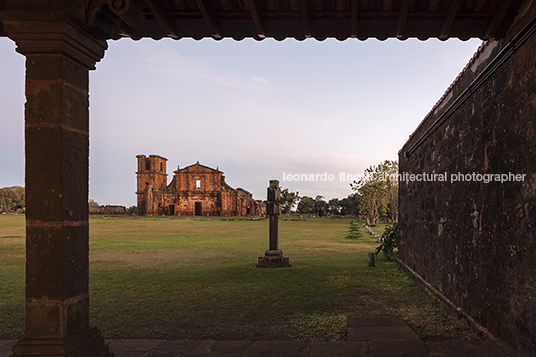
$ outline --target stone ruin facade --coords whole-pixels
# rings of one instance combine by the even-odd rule
[[[227,184],[223,172],[197,163],[175,171],[171,184],[167,184],[166,158],[156,155],[138,155],[137,188],[137,195],[138,215],[173,215],[220,216],[258,216],[266,214],[264,204],[261,200],[254,200],[251,193],[241,188],[234,189]]]

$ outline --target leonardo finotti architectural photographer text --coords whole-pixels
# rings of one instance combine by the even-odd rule
[[[391,175],[391,179],[397,179],[400,181],[412,182],[417,181],[441,181],[446,182],[450,179],[450,183],[461,182],[481,182],[485,183],[496,182],[504,183],[505,182],[524,181],[526,174],[503,173],[499,174],[483,174],[472,172],[474,173],[453,173],[449,175],[447,172],[437,174],[437,173],[430,174],[428,173],[412,174],[406,172],[396,175]]]
[[[502,173],[498,174],[488,173],[484,174],[476,173],[451,173],[450,176],[447,172],[441,173],[412,173],[404,172],[399,174],[381,175],[377,178],[381,181],[420,182],[420,181],[429,182],[434,182],[434,181],[455,183],[458,182],[484,182],[482,183],[498,182],[502,183],[507,182],[515,182],[524,181],[527,174]],[[305,182],[309,181],[318,182],[333,182],[337,176],[339,181],[352,182],[359,180],[364,177],[358,174],[355,175],[341,172],[336,176],[327,172],[314,174],[294,174],[283,172],[283,182],[288,181]]]

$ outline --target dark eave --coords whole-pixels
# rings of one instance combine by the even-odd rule
[[[353,38],[364,40],[371,38],[381,39],[396,38],[403,40],[409,38],[427,39],[436,38],[443,40],[454,38],[465,40],[471,38],[487,39],[504,37],[518,13],[522,0],[124,0],[120,1],[102,0],[79,0],[44,2],[35,0],[30,2],[4,2],[0,1],[0,36],[10,35],[3,30],[3,23],[23,21],[36,17],[40,21],[53,21],[51,17],[76,19],[98,39],[118,39],[122,37],[160,39],[166,37],[175,38],[213,39],[232,38],[239,40],[250,37],[259,40],[270,37],[279,40],[290,38],[301,40],[311,37],[320,40],[331,38],[342,40]]]
[[[198,39],[209,37],[217,39],[232,38],[239,40],[246,38],[262,39],[269,37],[277,39],[294,38],[300,40],[311,37],[321,40],[328,38],[336,38],[342,40],[349,38],[356,38],[364,40],[370,38],[385,39],[394,37],[399,39],[416,38],[422,39],[437,38],[444,40],[451,38],[467,39],[477,37],[482,39],[499,38],[505,35],[517,13],[521,0],[426,0],[263,0],[144,0],[141,9],[145,16],[145,24],[120,35],[139,39],[147,36],[156,39],[167,37],[181,38],[188,37]]]

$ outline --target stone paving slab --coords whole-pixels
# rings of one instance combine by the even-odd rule
[[[457,340],[445,341],[436,341],[424,343],[407,324],[397,317],[389,316],[353,316],[348,318],[348,342],[329,342],[307,343],[299,341],[273,341],[229,340],[225,341],[205,340],[107,340],[110,350],[118,357],[305,357],[476,357],[523,357],[519,353],[502,341],[461,341]],[[11,355],[13,346],[17,340],[0,340],[0,357],[7,357]]]
[[[215,341],[211,346],[211,350],[213,353],[217,353],[221,354],[225,353],[230,354],[238,354],[238,355],[246,353],[247,348],[254,342],[247,340],[238,340],[236,341]]]
[[[376,357],[428,357],[429,355],[428,349],[423,341],[420,340],[416,341],[398,341],[386,340],[384,341],[370,341],[371,347],[371,351],[370,355]]]
[[[494,357],[524,357],[502,341],[436,341],[424,343],[420,341],[391,341],[387,340],[379,341],[333,342],[308,343],[297,341],[251,341],[247,340],[231,341],[225,341],[203,340],[199,341],[183,340],[170,341],[160,340],[107,340],[108,345],[116,357],[367,357]],[[9,357],[12,353],[12,346],[17,342],[14,340],[0,340],[0,357]]]
[[[397,317],[389,316],[352,316],[348,318],[348,341],[368,341],[370,346],[369,355],[376,357],[427,357],[429,354],[428,349],[425,344],[407,324]]]
[[[370,346],[368,342],[360,341],[358,342],[326,342],[310,343],[308,347],[309,357],[356,357],[369,356]]]
[[[434,341],[426,343],[431,357],[502,357],[523,357],[520,353],[502,341],[498,340],[492,341],[463,341],[453,340],[451,341]]]
[[[410,327],[406,325],[407,326],[360,326],[348,327],[348,341],[369,341],[373,340],[380,341],[420,341],[420,339]]]
[[[411,328],[399,318],[391,316],[352,316],[348,318],[348,341],[415,341],[423,343]]]
[[[247,352],[247,356],[256,357],[307,357],[308,355],[307,343],[299,341],[254,341],[252,345],[248,347]]]
[[[16,344],[17,340],[0,340],[0,357],[6,357],[11,355],[12,353],[13,346]]]
[[[148,351],[153,349],[167,342],[166,340],[138,340],[124,339],[122,340],[106,340],[106,342],[109,346],[110,350],[116,353],[116,355],[120,355],[124,357],[142,357]]]

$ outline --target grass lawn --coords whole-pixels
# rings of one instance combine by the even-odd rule
[[[315,341],[338,341],[346,339],[346,318],[350,315],[394,314],[406,321],[424,340],[445,339],[476,339],[465,323],[452,316],[435,302],[392,262],[385,261],[382,253],[378,258],[376,267],[367,267],[367,253],[374,251],[377,244],[363,228],[360,239],[346,239],[351,219],[308,219],[304,221],[279,221],[280,248],[290,260],[291,268],[265,269],[255,267],[258,257],[263,255],[268,246],[268,221],[222,220],[197,220],[191,217],[173,218],[169,220],[145,220],[138,217],[107,219],[92,215],[90,222],[90,323],[99,327],[106,338],[209,339],[272,339]],[[20,338],[24,333],[24,258],[25,240],[24,215],[0,215],[0,338]]]

